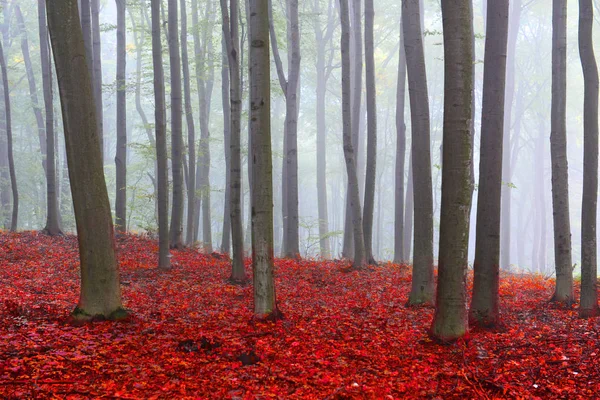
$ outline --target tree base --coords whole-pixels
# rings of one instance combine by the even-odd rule
[[[275,310],[270,313],[262,315],[256,315],[252,318],[256,321],[261,322],[267,322],[265,321],[273,322],[284,319],[284,316],[282,312],[277,308]]]
[[[573,295],[566,296],[560,295],[556,292],[555,291],[549,302],[554,303],[562,304],[566,307],[570,307],[575,304],[575,300],[573,296]]]
[[[600,308],[596,307],[595,308],[589,309],[580,309],[579,312],[579,317],[585,319],[600,316]]]
[[[64,235],[64,234],[59,228],[58,230],[50,229],[47,227],[46,227],[40,232],[43,234],[52,237],[63,237]]]
[[[228,284],[236,286],[245,286],[249,283],[249,279],[246,277],[240,278],[236,278],[232,276],[230,276],[226,281]]]
[[[78,307],[76,307],[71,314],[71,316],[75,321],[84,322],[90,322],[107,321],[105,320],[114,321],[120,321],[128,319],[132,315],[131,311],[124,308],[120,307],[115,310],[108,315],[98,314],[93,315],[88,313],[84,310]]]

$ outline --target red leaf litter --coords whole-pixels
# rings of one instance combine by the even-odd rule
[[[173,252],[174,270],[164,273],[155,269],[156,242],[131,235],[117,240],[124,303],[134,314],[128,321],[76,324],[68,317],[78,299],[78,258],[76,237],[50,238],[39,233],[0,234],[0,398],[222,399],[310,399],[501,398],[548,399],[600,398],[600,321],[578,319],[576,308],[564,309],[548,303],[554,282],[535,276],[503,275],[501,286],[502,327],[493,332],[471,331],[468,338],[450,346],[432,342],[428,334],[433,308],[405,308],[410,286],[410,268],[391,264],[358,272],[346,272],[348,264],[340,261],[276,260],[277,297],[285,318],[272,323],[252,320],[252,286],[238,287],[226,283],[230,272],[227,258],[186,250]]]

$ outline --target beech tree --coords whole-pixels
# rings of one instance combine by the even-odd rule
[[[567,58],[567,0],[553,0],[552,35],[552,79],[551,134],[550,139],[552,174],[552,190],[554,233],[554,245],[556,276],[556,286],[552,301],[570,304],[574,301],[571,248],[571,235],[569,211],[568,174],[566,119],[566,92],[567,78],[566,74]]]
[[[472,116],[472,77],[474,66],[472,40],[473,34],[472,15],[472,2],[468,0],[442,1],[442,9],[444,45],[444,122],[443,143],[442,198],[440,221],[440,233],[438,279],[435,316],[432,325],[432,333],[438,340],[447,341],[459,338],[467,332],[468,326],[466,303],[467,297],[467,283],[469,228],[473,186],[471,165],[473,141],[471,120]]]
[[[0,66],[3,84],[6,132],[7,152],[12,195],[12,212],[10,222],[10,231],[17,231],[19,210],[19,198],[14,160],[12,131],[11,114],[10,90],[8,80],[7,68],[2,43],[0,43]]]
[[[411,113],[412,145],[412,171],[414,178],[414,246],[412,287],[408,303],[414,305],[432,303],[434,294],[433,265],[433,195],[431,165],[430,122],[427,83],[422,34],[421,19],[421,12],[418,0],[402,0],[402,25],[404,36],[404,45],[406,54]]]
[[[87,64],[82,31],[79,21],[77,0],[47,2],[48,23],[57,75],[63,115],[66,148],[77,229],[81,268],[81,289],[79,302],[73,314],[74,318],[86,320],[99,317],[111,319],[120,319],[126,317],[128,313],[122,307],[118,267],[116,258],[113,227],[109,201],[103,170],[96,120],[92,83]]]
[[[404,37],[401,17],[400,24],[399,55],[396,100],[396,153],[395,176],[395,195],[394,234],[394,263],[406,262],[409,257],[405,252],[404,245],[404,238],[406,227],[406,222],[404,214],[405,210],[405,188],[404,184],[405,178],[406,138],[405,107],[406,91],[406,61],[404,43]]]
[[[117,140],[115,160],[116,170],[116,189],[115,212],[115,225],[118,232],[124,232],[128,229],[126,225],[127,217],[126,213],[127,207],[127,129],[126,72],[126,0],[116,0],[117,10],[117,70],[116,81],[117,95],[116,112]]]
[[[485,47],[480,156],[477,215],[476,245],[475,252],[473,297],[470,312],[471,322],[485,326],[494,327],[499,321],[498,307],[499,297],[500,231],[501,198],[502,182],[502,164],[504,121],[504,107],[509,8],[509,0],[496,0],[488,5],[487,10],[486,40]]]
[[[580,315],[586,318],[599,315],[597,280],[597,240],[596,233],[598,186],[598,110],[599,82],[598,71],[593,46],[593,34],[594,8],[591,0],[579,0],[579,50],[584,78],[584,122],[583,192],[581,224],[581,284]]]

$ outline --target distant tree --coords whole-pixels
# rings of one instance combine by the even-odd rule
[[[117,232],[125,232],[127,229],[126,223],[127,219],[127,111],[126,91],[127,93],[126,70],[126,0],[116,0],[117,12],[117,68],[116,79],[117,95],[116,114],[117,140],[115,160],[116,170],[116,189],[115,212],[115,224]]]
[[[552,175],[552,187],[554,234],[554,245],[556,276],[556,286],[552,301],[570,304],[574,301],[571,247],[571,235],[569,211],[568,174],[566,120],[567,50],[567,0],[553,0],[552,69],[551,134],[550,140]]]
[[[442,198],[440,220],[439,268],[435,315],[432,326],[432,334],[438,339],[445,341],[457,339],[464,335],[468,329],[467,308],[467,283],[469,228],[473,186],[471,162],[472,158],[473,137],[471,133],[472,103],[472,75],[474,71],[472,39],[473,33],[471,0],[442,1],[443,36],[444,40],[444,120],[442,182]]]
[[[258,319],[275,318],[280,315],[277,305],[275,292],[273,254],[273,201],[272,178],[272,162],[270,116],[270,67],[269,42],[268,0],[250,0],[250,57],[249,61],[250,67],[250,127],[252,138],[252,149],[251,147],[253,181],[252,190],[252,244],[254,299],[254,314]]]
[[[598,109],[599,81],[597,65],[594,53],[593,39],[594,8],[591,0],[579,0],[579,49],[584,78],[584,131],[583,188],[581,238],[581,296],[580,315],[585,318],[599,316],[597,280],[597,240],[596,233],[598,186]]]
[[[53,92],[53,84],[51,62],[51,57],[49,49],[49,41],[47,29],[45,0],[38,0],[38,27],[40,43],[40,51],[42,74],[43,93],[44,97],[45,114],[46,161],[47,217],[44,232],[51,236],[58,235],[62,233],[60,225],[60,217],[58,205],[57,179],[56,170],[55,142]]]
[[[184,203],[183,184],[183,147],[182,124],[182,91],[181,66],[178,15],[178,7],[177,0],[168,0],[168,39],[170,67],[171,99],[171,165],[173,185],[173,194],[170,225],[170,247],[175,248],[179,248],[183,247],[182,232],[183,209]]]
[[[403,237],[404,238],[406,227],[406,223],[404,215],[405,209],[405,185],[404,187],[405,178],[406,140],[405,105],[406,93],[406,60],[404,44],[404,36],[402,26],[402,21],[400,21],[399,55],[396,99],[396,153],[395,176],[395,199],[394,203],[395,209],[394,234],[394,262],[397,263],[407,262],[409,255],[405,253]]]
[[[81,289],[79,303],[73,314],[74,318],[88,320],[99,316],[110,319],[119,319],[128,315],[122,307],[118,268],[116,259],[113,227],[109,200],[104,178],[102,160],[99,143],[91,78],[87,66],[82,32],[79,22],[77,0],[52,1],[47,3],[48,22],[57,74],[63,115],[66,148],[79,245],[81,268]]]
[[[154,77],[155,126],[157,164],[157,174],[156,178],[157,186],[157,204],[159,239],[159,252],[158,267],[161,269],[170,269],[168,205],[169,196],[167,154],[165,88],[165,84],[162,54],[161,28],[160,11],[161,0],[151,0],[152,53]]]
[[[373,219],[375,196],[376,166],[377,152],[377,119],[376,96],[375,62],[374,55],[374,20],[375,14],[373,0],[365,0],[365,39],[366,95],[367,119],[367,151],[366,172],[364,196],[363,228],[365,240],[366,257],[369,264],[376,264],[373,255]]]
[[[230,85],[227,51],[225,41],[222,41],[222,56],[221,81],[222,85],[221,90],[224,127],[223,125],[224,144],[225,166],[225,182],[224,207],[222,233],[222,239],[220,249],[222,253],[229,254],[231,247],[231,220],[230,216],[231,202],[231,189],[230,185],[231,179],[231,171],[229,167],[231,163],[230,159],[231,123]]]
[[[340,20],[342,29],[341,38],[342,80],[342,106],[343,128],[343,145],[346,168],[348,180],[348,196],[350,196],[350,206],[352,210],[352,216],[354,247],[354,255],[353,268],[357,269],[365,266],[367,261],[365,251],[361,208],[356,163],[356,158],[352,141],[352,125],[351,102],[350,77],[350,40],[349,19],[348,0],[340,0]]]
[[[470,310],[470,318],[472,322],[484,326],[492,327],[498,324],[499,320],[498,306],[499,298],[500,227],[502,177],[502,164],[504,121],[504,106],[509,7],[509,0],[495,0],[488,5],[487,10],[482,113],[479,177],[477,211],[476,245],[475,252],[473,297]]]
[[[288,69],[286,77],[279,53],[277,38],[275,32],[272,11],[272,0],[268,1],[271,44],[279,81],[286,100],[286,111],[284,133],[284,154],[282,183],[283,193],[283,245],[282,256],[286,258],[294,258],[299,256],[299,224],[298,201],[298,157],[297,141],[298,127],[300,66],[301,59],[300,48],[299,12],[298,0],[286,0],[287,24]]]
[[[412,286],[408,304],[415,305],[433,302],[434,291],[433,268],[433,197],[431,163],[430,122],[429,105],[421,23],[421,12],[418,0],[402,0],[402,24],[404,36],[404,44],[406,53],[411,115],[412,143],[412,160],[414,183],[414,248]]]
[[[4,100],[5,112],[6,130],[8,165],[9,169],[12,195],[12,215],[10,225],[10,230],[14,232],[17,230],[18,223],[19,197],[14,160],[12,130],[11,113],[10,90],[8,80],[7,68],[2,43],[0,43],[0,65],[3,84]]]
[[[239,12],[238,0],[230,0],[231,19],[226,0],[220,0],[222,19],[223,37],[225,41],[227,50],[230,79],[230,121],[231,125],[230,146],[230,203],[230,212],[232,243],[232,273],[230,279],[233,283],[244,283],[246,279],[243,260],[243,232],[241,206],[241,114],[242,98],[240,76],[240,59],[239,28],[238,24]]]

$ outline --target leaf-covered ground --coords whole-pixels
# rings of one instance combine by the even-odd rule
[[[275,322],[259,323],[252,320],[252,288],[227,285],[229,270],[227,259],[188,250],[173,253],[174,270],[166,273],[154,269],[156,243],[133,236],[118,241],[124,302],[134,316],[124,323],[99,322],[77,326],[68,318],[78,299],[78,263],[75,237],[50,238],[38,233],[0,234],[0,242],[0,398],[225,398],[248,399],[282,398],[346,399],[351,398],[393,399],[404,398],[600,398],[600,319],[578,320],[576,309],[566,310],[547,304],[553,282],[539,277],[503,276],[501,294],[504,328],[495,332],[472,331],[468,339],[448,346],[433,343],[426,334],[432,318],[432,308],[405,308],[410,284],[410,270],[404,266],[388,265],[361,272],[344,272],[346,265],[339,262],[276,261],[277,294],[285,319]]]

